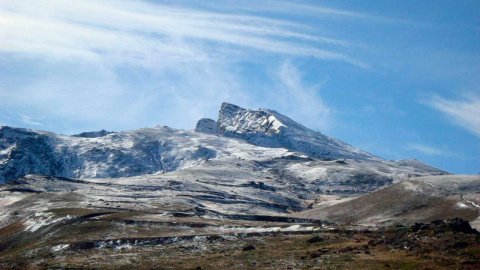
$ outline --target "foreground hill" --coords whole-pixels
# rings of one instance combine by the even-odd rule
[[[416,178],[401,182],[361,197],[332,205],[321,203],[310,210],[298,214],[299,217],[312,217],[329,220],[343,224],[351,224],[371,226],[382,226],[402,224],[411,224],[417,222],[428,222],[438,219],[449,219],[458,217],[470,221],[473,227],[480,229],[480,176],[474,175],[451,175],[447,176],[433,176]]]

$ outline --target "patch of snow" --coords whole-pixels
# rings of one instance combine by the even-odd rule
[[[25,227],[24,231],[34,232],[41,228],[42,227],[59,222],[66,219],[66,217],[55,218],[55,216],[54,215],[49,213],[42,212],[40,213],[36,213],[33,217],[27,218],[27,219],[23,221]]]
[[[23,199],[25,197],[23,196],[10,196],[6,197],[0,198],[0,206],[6,206],[14,203]]]
[[[468,208],[468,206],[466,204],[458,202],[456,205],[458,208]]]
[[[59,252],[69,247],[69,244],[60,244],[55,246],[54,246],[50,249],[54,252]]]
[[[403,188],[408,191],[412,191],[417,192],[421,191],[421,187],[418,185],[410,181],[405,181],[401,183]]]

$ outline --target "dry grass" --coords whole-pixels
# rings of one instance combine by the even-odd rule
[[[315,234],[324,240],[320,242],[310,243],[306,241],[315,235],[292,235],[260,236],[230,239],[218,238],[207,240],[189,240],[160,245],[124,246],[70,250],[55,252],[50,249],[38,249],[34,252],[17,252],[8,256],[0,253],[0,267],[10,266],[32,268],[65,268],[136,269],[205,269],[453,269],[478,269],[480,265],[480,236],[460,233],[447,233],[441,236],[436,236],[433,230],[413,232],[407,228],[392,228],[385,231],[351,231],[339,230],[331,232],[323,231]],[[255,250],[243,251],[244,246],[253,245]],[[408,247],[398,245],[409,238]],[[467,243],[458,248],[454,247],[456,243]]]

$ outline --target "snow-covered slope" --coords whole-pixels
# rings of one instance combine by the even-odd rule
[[[96,138],[88,138],[59,135],[47,132],[5,127],[0,127],[0,183],[29,174],[40,174],[79,178],[90,177],[114,177],[131,176],[161,172],[167,172],[199,165],[209,159],[230,156],[252,160],[260,160],[284,156],[289,151],[285,149],[272,149],[255,146],[242,141],[189,131],[172,129],[167,127],[157,127],[116,133]]]
[[[309,129],[299,124],[287,117],[273,110],[261,109],[256,110],[244,109],[232,104],[227,103],[223,103],[219,114],[218,123],[218,134],[226,137],[239,138],[255,145],[267,147],[281,147],[305,153],[322,158],[340,158],[381,160],[381,159],[364,151],[355,148],[345,143]]]
[[[369,181],[375,178],[388,179],[389,182],[414,176],[445,174],[445,172],[417,161],[399,162],[368,160],[325,160],[283,148],[269,148],[256,146],[240,140],[207,134],[164,127],[157,127],[116,133],[96,138],[89,138],[65,136],[47,132],[5,127],[0,127],[0,183],[30,174],[39,174],[79,178],[109,178],[133,176],[156,173],[163,173],[202,165],[208,160],[214,159],[226,163],[231,162],[228,158],[250,161],[255,161],[259,171],[266,168],[278,170],[291,179],[303,179],[302,181],[338,181],[350,183],[356,178]]]
[[[290,181],[317,183],[310,188],[324,190],[326,185],[331,189],[349,193],[357,191],[366,192],[388,184],[396,180],[416,176],[447,174],[445,172],[416,161],[388,162],[334,139],[312,131],[273,111],[265,110],[244,110],[234,105],[223,103],[218,122],[203,118],[196,127],[196,132],[163,127],[156,127],[115,133],[99,132],[85,136],[65,136],[48,132],[6,127],[0,127],[0,184],[30,174],[38,174],[77,178],[109,178],[126,177],[169,172],[203,165],[206,161],[215,159],[226,164],[231,162],[231,158],[254,162],[258,171],[267,170],[276,170],[279,178],[289,177]],[[346,158],[349,160],[335,160],[339,158]]]

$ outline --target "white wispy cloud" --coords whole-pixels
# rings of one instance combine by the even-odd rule
[[[223,0],[228,3],[228,5],[220,6],[212,2],[209,6],[208,2],[202,3],[215,10],[243,10],[255,13],[275,13],[288,14],[289,16],[312,17],[319,19],[323,18],[356,21],[363,21],[376,22],[386,24],[403,24],[420,26],[425,24],[419,22],[415,22],[410,20],[374,15],[363,12],[356,11],[345,9],[334,8],[323,5],[317,1],[314,3],[306,1],[291,1],[273,0],[251,1],[245,4],[245,1]]]
[[[452,155],[449,153],[431,146],[426,145],[422,144],[410,143],[412,144],[408,144],[405,148],[407,150],[411,150],[422,153],[422,154],[429,155],[443,156],[447,156]]]
[[[214,9],[243,10],[247,10],[251,12],[272,12],[279,13],[298,14],[303,16],[307,15],[312,16],[332,16],[344,18],[374,18],[373,16],[359,12],[339,9],[323,6],[318,3],[314,5],[299,1],[264,0],[262,1],[249,1],[248,3],[231,0],[223,0],[229,4],[224,6],[219,6],[214,3],[207,4],[209,2],[203,3]]]
[[[303,123],[311,127],[324,128],[327,124],[327,120],[331,109],[325,104],[319,91],[320,91],[324,83],[324,82],[317,83],[316,85],[309,85],[304,82],[302,72],[290,61],[284,61],[275,73],[275,79],[278,83],[276,86],[275,91],[272,91],[269,97],[270,100],[274,101],[272,105],[275,104],[284,108],[286,114],[295,119],[301,119]]]
[[[42,123],[39,122],[31,117],[27,115],[20,115],[22,122],[29,125],[40,126],[42,126]]]
[[[103,1],[71,0],[0,1],[0,68],[8,62],[22,65],[24,70],[11,74],[19,78],[0,82],[0,106],[6,111],[24,112],[29,115],[39,112],[68,126],[51,125],[65,133],[79,133],[83,127],[114,130],[135,128],[160,124],[183,128],[193,127],[195,121],[202,117],[215,118],[220,104],[225,101],[247,106],[260,105],[255,101],[258,94],[245,91],[251,84],[238,70],[239,62],[248,62],[266,66],[263,62],[268,56],[296,59],[300,58],[339,62],[367,69],[367,64],[345,53],[348,41],[321,35],[308,26],[284,19],[276,19],[256,13],[248,14],[201,8],[197,6],[178,3],[162,4],[158,2],[114,0]],[[325,124],[329,109],[323,102],[317,88],[304,84],[300,70],[289,62],[285,62],[276,73],[279,90],[272,89],[269,95],[273,98],[280,91],[284,93],[275,107],[280,111],[302,121],[305,116],[316,128]],[[49,128],[47,119],[43,124],[45,128]]]
[[[306,27],[295,23],[256,16],[227,14],[135,1],[113,0],[109,1],[57,0],[38,0],[36,1],[3,1],[0,11],[0,51],[41,55],[53,58],[67,59],[72,57],[92,60],[105,59],[110,61],[155,65],[171,62],[188,61],[210,61],[227,55],[222,54],[222,50],[239,50],[245,48],[277,54],[314,57],[319,59],[341,61],[364,67],[368,66],[352,57],[335,51],[322,48],[323,43],[346,44],[341,40],[309,34]]]
[[[480,137],[480,96],[476,95],[472,93],[465,93],[462,98],[458,99],[446,99],[437,95],[434,96],[429,100],[425,102],[426,104],[442,113],[454,124],[462,127],[469,131],[475,135]]]

